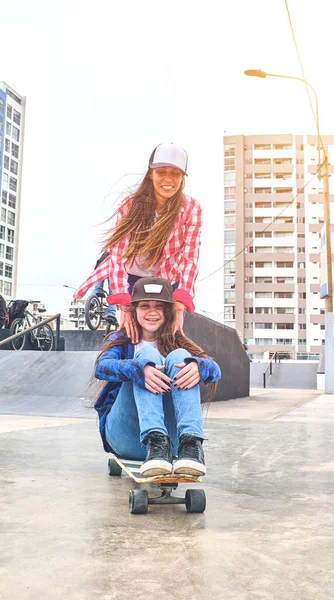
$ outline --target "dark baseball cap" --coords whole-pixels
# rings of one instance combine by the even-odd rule
[[[155,277],[145,277],[137,280],[134,285],[132,293],[131,303],[147,300],[153,300],[170,303],[174,303],[173,296],[173,288],[169,281],[163,278]]]

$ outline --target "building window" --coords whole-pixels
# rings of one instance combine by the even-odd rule
[[[255,292],[255,298],[257,298],[266,299],[264,298],[271,299],[272,297],[272,292],[262,292],[258,291],[260,292]]]
[[[3,272],[4,267],[4,263],[2,262],[0,262],[0,276],[4,277],[3,276],[3,274],[4,270]]]
[[[10,141],[7,137],[5,140],[5,151],[9,153],[10,153]]]
[[[273,326],[272,323],[255,323],[255,329],[272,329]]]
[[[278,307],[275,309],[275,313],[278,314],[294,314],[294,307]]]
[[[8,175],[7,173],[3,173],[2,182],[4,188],[8,188]]]
[[[271,194],[272,190],[270,187],[258,187],[254,189],[254,193],[257,194]]]
[[[271,144],[254,144],[254,150],[271,150]]]
[[[9,170],[9,157],[5,155],[4,158],[4,168],[7,170]]]
[[[294,298],[294,293],[292,292],[275,292],[274,294],[274,298],[285,299],[290,299]]]
[[[235,288],[235,275],[229,275],[224,277],[224,288],[227,289],[231,289]]]
[[[4,244],[0,244],[0,258],[4,258],[5,246]]]
[[[18,173],[18,163],[14,160],[12,158],[10,165],[10,170],[13,174],[17,175]]]
[[[224,234],[224,242],[228,244],[228,243],[232,243],[236,241],[236,231],[234,230],[230,230],[232,231],[225,231]]]
[[[19,146],[13,142],[12,143],[12,155],[16,158],[20,157],[19,156]]]
[[[273,342],[277,345],[291,345],[293,344],[293,340],[291,339],[278,338]]]
[[[5,263],[5,267],[4,276],[10,279],[12,278],[12,265],[9,265]]]
[[[9,246],[6,246],[6,259],[12,261],[13,261],[13,248]],[[3,247],[4,249],[4,245],[2,245]]]
[[[255,344],[258,345],[271,345],[273,344],[273,340],[269,338],[256,338],[255,340]]]
[[[224,304],[231,304],[235,305],[235,291],[225,291],[224,294]]]
[[[234,201],[225,201],[224,206],[224,213],[227,214],[234,214],[236,210],[236,202]]]
[[[5,296],[9,296],[9,298],[12,294],[12,284],[13,283],[4,281],[4,285],[3,290]]]
[[[9,225],[14,226],[15,226],[15,213],[14,213],[10,211],[8,211],[8,221],[7,221]]]
[[[11,125],[7,120],[6,125],[6,134],[10,136],[11,134]]]
[[[3,204],[7,204],[7,200],[8,192],[4,190],[2,192],[2,202]]]
[[[12,136],[18,143],[20,139],[20,132],[18,128],[13,125],[12,130]]]
[[[9,228],[7,228],[7,242],[14,244],[14,230],[12,230]]]
[[[288,261],[290,262],[280,261],[278,263],[277,261],[275,266],[278,268],[293,268],[294,264],[295,263]]]
[[[224,170],[227,171],[235,171],[235,158],[225,158],[224,165]]]
[[[236,192],[236,188],[234,187],[224,187],[224,199],[235,199]]]
[[[306,328],[306,323],[299,323],[299,329],[301,329],[306,330],[307,326]]]
[[[1,210],[1,219],[3,222],[7,222],[6,221],[7,212],[6,209],[2,207]]]
[[[9,105],[7,105],[7,118],[12,119],[12,107]]]
[[[298,311],[299,314],[306,314],[306,309],[304,308],[299,308]]]
[[[277,323],[276,325],[276,329],[290,330],[294,329],[294,324],[292,323]]]
[[[235,176],[236,178],[234,171],[232,174],[232,172],[230,173],[225,173],[224,178],[224,185],[227,187],[231,186],[235,186]]]
[[[3,98],[0,97],[0,111],[3,111],[4,109],[4,102]]]
[[[272,262],[255,261],[255,268],[271,268],[272,266]]]
[[[255,313],[258,314],[272,314],[272,307],[256,307],[255,309]]]
[[[224,313],[224,321],[225,319],[230,320],[235,319],[235,306],[225,306]]]
[[[255,179],[270,179],[272,178],[272,174],[270,173],[255,173],[254,176]]]
[[[11,208],[16,209],[16,197],[14,195],[9,193],[8,206]]]
[[[271,159],[269,158],[258,158],[254,160],[254,164],[271,164]]]
[[[0,239],[5,240],[5,227],[1,225],[0,226]]]
[[[235,156],[235,145],[233,144],[226,144],[224,147],[224,155],[227,156]]]
[[[13,114],[13,121],[18,125],[20,125],[21,119],[21,115],[18,111],[14,109]]]
[[[278,150],[291,150],[293,145],[284,143],[282,144],[273,144],[273,149]]]
[[[15,193],[17,190],[17,180],[15,178],[11,177],[10,176],[9,182],[9,186],[10,190],[14,191]]]

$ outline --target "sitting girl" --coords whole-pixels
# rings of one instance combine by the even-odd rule
[[[121,457],[144,461],[139,472],[144,476],[163,475],[173,472],[179,474],[204,475],[206,470],[202,445],[203,437],[199,382],[215,384],[220,378],[220,370],[217,364],[194,343],[179,332],[172,334],[175,315],[172,285],[167,280],[156,277],[138,279],[133,289],[130,309],[139,332],[139,344],[133,345],[123,329],[113,333],[107,339],[96,361],[95,377],[106,381],[95,404],[99,417],[100,432],[105,450]],[[178,456],[173,466],[172,446]],[[217,385],[212,385],[211,398]]]

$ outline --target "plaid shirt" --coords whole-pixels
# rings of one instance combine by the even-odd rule
[[[112,452],[107,442],[105,433],[106,419],[117,397],[123,382],[133,382],[145,390],[145,385],[144,368],[150,361],[146,359],[138,359],[134,358],[134,345],[129,343],[124,338],[124,344],[112,347],[101,354],[96,363],[95,370],[95,378],[108,381],[100,393],[95,405],[95,408],[98,414],[99,420],[99,429],[105,451]],[[194,357],[185,358],[185,364],[191,361],[196,361],[199,369],[200,381],[206,383],[213,383],[218,381],[221,376],[220,368],[214,360],[210,358]],[[122,337],[124,337],[123,333],[118,332],[112,334],[108,337],[108,341]]]
[[[178,288],[174,293],[174,299],[183,302],[188,312],[194,312],[193,302],[195,281],[198,274],[198,264],[200,245],[201,221],[201,207],[196,200],[188,196],[183,195],[183,204],[163,251],[156,276],[166,278],[171,284],[179,282]],[[88,290],[99,282],[109,278],[113,295],[108,297],[109,303],[124,305],[129,304],[131,299],[128,293],[128,276],[125,266],[128,259],[123,257],[129,245],[129,236],[126,236],[110,249],[109,255],[78,289],[74,295],[75,300],[81,298]],[[118,212],[117,225],[126,214],[129,206],[128,197],[122,204]]]

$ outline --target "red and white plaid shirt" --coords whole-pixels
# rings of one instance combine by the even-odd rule
[[[174,292],[174,300],[183,302],[188,312],[193,312],[195,308],[193,302],[195,281],[198,274],[198,262],[200,246],[201,220],[201,207],[196,200],[188,196],[183,195],[183,203],[179,214],[176,220],[172,231],[166,243],[159,264],[159,269],[155,276],[166,278],[171,284],[179,282],[179,286]],[[108,302],[113,304],[126,305],[130,303],[131,298],[128,292],[128,274],[126,270],[126,263],[128,259],[124,258],[124,254],[128,247],[130,236],[126,236],[110,249],[110,254],[98,267],[79,288],[74,295],[75,300],[83,297],[88,290],[99,282],[109,278],[113,295],[108,297]],[[128,197],[122,204],[118,213],[117,224],[125,215],[129,207]]]

